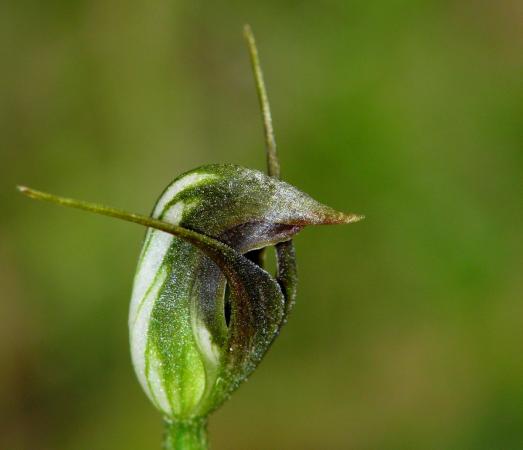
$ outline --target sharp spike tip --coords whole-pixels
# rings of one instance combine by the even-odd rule
[[[358,222],[366,218],[364,215],[350,213],[344,213],[335,211],[323,217],[323,224],[349,224]]]
[[[20,193],[28,197],[34,197],[34,191],[30,188],[26,186],[21,185],[17,185],[16,188]]]
[[[365,215],[357,214],[348,214],[346,223],[355,223],[361,221],[365,219]]]

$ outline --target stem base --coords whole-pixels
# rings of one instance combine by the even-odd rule
[[[207,418],[198,418],[187,421],[174,421],[170,419],[165,419],[164,450],[208,450],[207,431]]]

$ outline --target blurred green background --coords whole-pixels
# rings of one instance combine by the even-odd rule
[[[252,378],[209,421],[213,450],[448,449],[523,449],[523,122],[523,4],[519,1],[376,0],[228,2],[9,0],[0,3],[1,95],[0,202],[0,448],[7,450],[160,449],[161,420],[135,381],[128,352],[127,311],[134,269],[144,231],[140,227],[31,201],[14,192],[18,183],[147,213],[166,184],[179,173],[209,162],[228,162],[264,169],[263,138],[252,76],[240,29],[249,21],[256,33],[271,99],[284,179],[335,208],[367,214],[367,220],[357,225],[306,229],[296,240],[301,278],[298,303],[286,328]]]

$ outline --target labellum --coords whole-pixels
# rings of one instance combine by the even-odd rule
[[[252,60],[265,128],[269,174],[229,164],[207,165],[181,175],[168,185],[158,200],[150,217],[130,213],[105,206],[55,196],[23,187],[18,188],[28,196],[115,217],[145,225],[147,229],[135,276],[129,315],[131,355],[136,374],[144,391],[166,420],[165,449],[206,449],[205,420],[209,413],[216,408],[252,373],[276,337],[295,301],[297,275],[292,237],[307,225],[351,223],[360,220],[362,216],[341,213],[321,204],[289,184],[278,179],[279,169],[267,97],[252,33],[248,27],[245,32]],[[264,248],[276,246],[277,269],[274,276],[264,269]]]

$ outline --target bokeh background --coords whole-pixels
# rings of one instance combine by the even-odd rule
[[[296,239],[301,279],[298,302],[288,325],[254,376],[209,421],[213,450],[448,449],[523,449],[523,83],[523,5],[517,0],[244,1],[240,2],[87,0],[7,0],[0,3],[0,145],[0,448],[7,450],[160,449],[161,421],[136,382],[130,363],[126,322],[133,272],[144,232],[140,227],[28,200],[14,191],[18,183],[147,213],[166,184],[179,173],[208,162],[230,162],[263,170],[265,160],[260,118],[248,58],[241,32],[243,23],[251,22],[258,40],[272,105],[284,179],[335,208],[367,214],[367,220],[356,225],[307,229]]]

